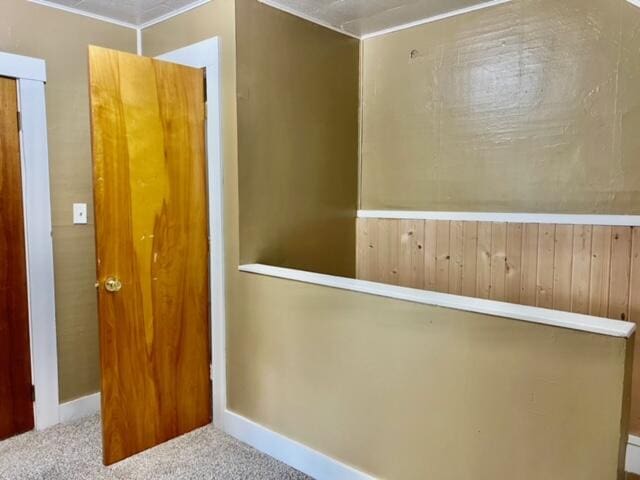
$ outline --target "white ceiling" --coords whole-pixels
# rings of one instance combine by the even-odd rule
[[[348,0],[259,0],[266,4],[279,8],[345,32],[357,37],[364,37],[376,33],[395,29],[406,24],[419,23],[423,20],[447,15],[453,12],[461,13],[478,8],[478,6],[488,6],[500,3],[504,3],[509,0]]]
[[[357,37],[365,37],[374,33],[395,29],[400,26],[420,21],[428,18],[446,15],[452,12],[472,10],[481,6],[501,3],[509,0],[326,0],[258,0],[275,7]],[[30,0],[34,2],[103,18],[126,24],[135,27],[142,27],[212,0]]]
[[[32,2],[85,14],[125,24],[134,27],[140,27],[205,3],[211,0],[30,0]]]

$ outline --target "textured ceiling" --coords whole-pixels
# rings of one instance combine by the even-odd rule
[[[258,0],[273,6],[359,37],[432,17],[446,14],[461,9],[467,9],[486,4],[499,3],[505,0],[401,0]],[[103,17],[135,26],[143,26],[154,21],[203,3],[210,0],[30,0],[38,3],[65,8]]]
[[[325,24],[359,37],[421,20],[427,18],[437,16],[483,4],[500,3],[484,0],[259,0],[265,3],[298,14],[303,17],[315,19]]]
[[[102,17],[135,26],[140,26],[166,16],[206,2],[205,0],[31,0],[37,3],[53,6],[57,6]]]

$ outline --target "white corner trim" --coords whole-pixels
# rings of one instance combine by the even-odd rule
[[[99,413],[101,410],[101,393],[95,393],[75,400],[60,404],[59,409],[59,413],[60,423],[68,423]]]
[[[234,437],[264,453],[318,480],[374,480],[374,477],[357,470],[313,449],[270,430],[256,423],[226,409],[224,416],[224,431]]]
[[[635,6],[640,7],[640,0],[626,0],[630,3]]]
[[[626,472],[632,473],[640,475],[640,446],[636,445],[630,441],[627,446],[626,455]]]
[[[357,35],[337,27],[312,16],[305,14],[294,9],[280,4],[278,1],[272,0],[257,0],[261,3],[302,19],[339,33],[359,40],[361,38]]]
[[[140,24],[135,27],[139,28],[143,30],[157,24],[165,21],[208,3],[213,0],[197,0],[193,2],[180,8],[174,10],[166,14],[160,16],[154,19]]]
[[[45,61],[41,59],[0,52],[0,75],[18,79],[33,80],[42,82],[46,82],[46,66]]]
[[[413,220],[442,220],[517,223],[549,224],[595,225],[602,226],[640,226],[640,215],[608,215],[574,214],[541,214],[519,213],[451,212],[427,211],[417,211],[403,210],[399,211],[385,210],[359,210],[357,214],[358,218],[400,219]]]
[[[46,0],[27,0],[29,2],[56,9],[69,13],[80,15],[97,20],[113,24],[127,28],[135,29],[138,27],[135,24],[114,19],[110,17],[95,14],[76,8],[59,4]]]
[[[633,323],[602,318],[529,306],[512,304],[490,300],[460,296],[366,281],[259,264],[239,266],[240,271],[345,290],[428,305],[477,313],[510,319],[610,336],[628,338],[634,333],[636,327]]]
[[[478,4],[437,15],[400,25],[384,29],[374,32],[362,35],[361,38],[363,40],[391,33],[430,23],[436,22],[442,20],[461,15],[507,3],[513,0],[494,0]]]
[[[207,147],[209,207],[211,298],[212,356],[213,404],[214,424],[221,429],[223,422],[223,415],[226,408],[226,343],[225,308],[224,203],[223,189],[224,179],[221,115],[222,107],[220,93],[221,88],[219,42],[218,37],[214,37],[157,57],[159,59],[206,70],[207,106]]]

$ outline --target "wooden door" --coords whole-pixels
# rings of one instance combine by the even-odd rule
[[[0,76],[0,440],[33,429],[34,423],[30,354],[28,300],[21,168],[17,92],[17,81]]]
[[[200,70],[92,46],[89,53],[94,175],[94,188],[100,336],[104,463],[108,465],[211,422],[208,250],[204,122],[204,73]]]

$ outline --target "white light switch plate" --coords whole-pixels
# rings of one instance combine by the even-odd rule
[[[87,224],[87,203],[73,203],[73,220],[74,224]]]

